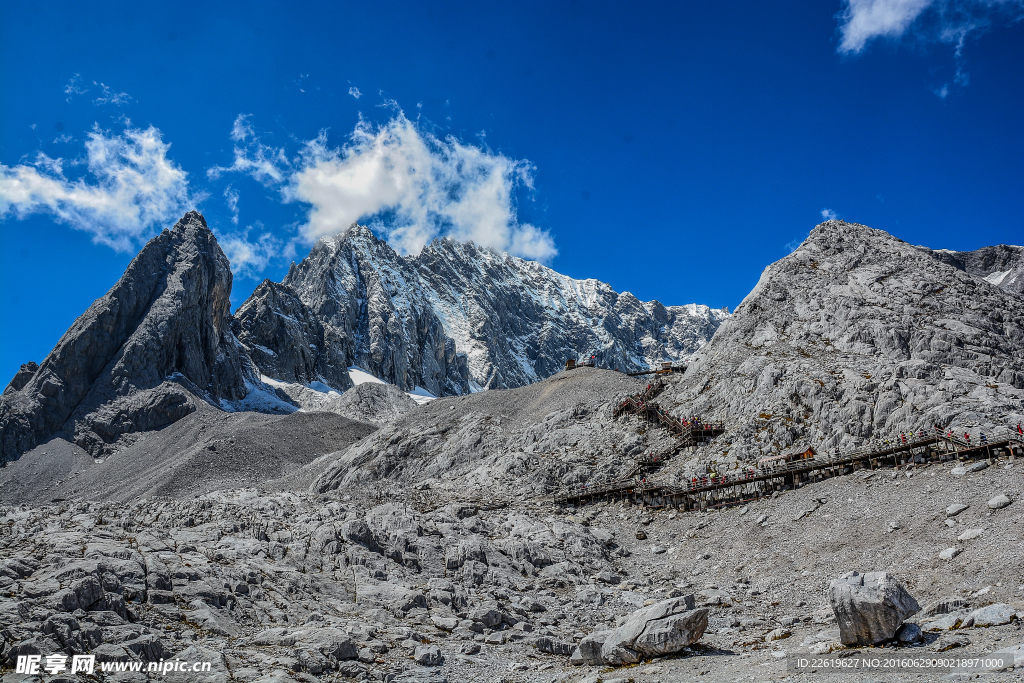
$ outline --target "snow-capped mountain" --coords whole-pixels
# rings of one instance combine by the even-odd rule
[[[729,312],[695,304],[667,307],[656,301],[642,302],[628,292],[619,294],[600,281],[571,279],[539,264],[466,243],[438,238],[417,256],[401,257],[367,228],[356,225],[342,236],[320,240],[301,263],[294,264],[281,285],[262,286],[236,311],[236,334],[265,373],[291,381],[317,371],[331,385],[331,371],[355,365],[408,391],[419,385],[436,395],[463,394],[477,389],[519,387],[558,372],[568,359],[595,356],[598,365],[627,371],[645,369],[665,360],[682,361],[703,347]],[[280,359],[294,357],[293,334],[280,332],[285,326],[302,331],[303,358],[282,368]],[[276,310],[273,301],[289,301],[288,310]]]

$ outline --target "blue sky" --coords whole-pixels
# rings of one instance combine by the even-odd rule
[[[541,260],[568,276],[598,278],[647,300],[735,307],[767,264],[787,254],[826,213],[886,230],[912,243],[963,250],[1024,240],[1024,0],[844,0],[833,2],[559,3],[49,3],[8,0],[0,8],[0,376],[7,378],[26,360],[41,361],[78,314],[113,284],[144,241],[194,206],[204,213],[234,263],[236,307],[264,277],[281,280],[291,259],[303,258],[312,241],[360,217],[407,254],[438,234],[454,235]]]

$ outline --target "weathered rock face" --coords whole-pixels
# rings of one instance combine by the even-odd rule
[[[854,571],[832,581],[829,587],[829,599],[839,626],[841,642],[845,645],[870,645],[890,640],[906,619],[920,611],[920,606],[904,587],[886,572],[870,572],[862,575]]]
[[[1024,247],[1007,245],[991,246],[968,252],[954,252],[947,250],[938,250],[934,252],[936,258],[972,275],[1016,294],[1024,294]]]
[[[34,361],[29,361],[28,363],[22,364],[19,370],[4,390],[4,394],[20,391],[36,373],[39,367]]]
[[[462,395],[474,388],[506,388],[522,386],[556,373],[568,359],[594,355],[599,365],[624,370],[644,369],[661,361],[685,359],[708,341],[728,312],[695,305],[666,307],[656,301],[642,303],[629,293],[620,294],[597,280],[573,280],[538,264],[455,241],[438,239],[415,257],[401,257],[363,226],[353,226],[344,236],[320,241],[302,262],[293,266],[284,282],[311,314],[296,319],[322,324],[325,342],[305,360],[321,369],[355,364],[408,391],[419,385],[436,395]],[[296,334],[271,332],[284,324],[270,319],[291,314],[297,307],[283,300],[279,308],[263,286],[238,311],[240,318],[261,323],[241,322],[241,330],[254,330],[243,341],[267,348],[266,354],[250,344],[262,372],[289,382],[288,367],[276,375],[284,357],[289,368]]]
[[[430,307],[414,270],[384,242],[375,238],[368,229],[355,226],[343,238],[321,240],[300,264],[293,265],[283,283],[292,288],[324,328],[325,343],[333,357],[344,358],[343,368],[356,365],[408,391],[419,385],[437,395],[469,392],[469,377],[464,354],[457,353],[454,340],[445,334],[442,323]]]
[[[352,386],[347,370],[348,366],[336,339],[325,341],[324,327],[289,286],[264,280],[233,316],[232,330],[256,364],[264,373],[281,381],[306,384],[317,380],[342,391]]]
[[[633,613],[623,624],[614,630],[597,632],[586,637],[580,642],[579,651],[584,662],[591,665],[604,664],[614,666],[638,662],[642,659],[674,653],[698,641],[707,629],[708,609],[695,609],[695,600],[693,595],[662,601]]]
[[[78,318],[31,377],[18,390],[17,381],[0,399],[0,460],[10,460],[59,432],[95,455],[103,452],[123,434],[162,427],[194,411],[193,393],[205,394],[211,400],[244,398],[247,361],[230,330],[229,298],[232,279],[229,263],[201,215],[190,211],[172,229],[163,231],[141,250],[116,285]]]
[[[839,220],[819,224],[796,252],[766,268],[757,285],[711,340],[677,385],[659,399],[663,406],[724,420],[731,430],[721,441],[730,458],[748,460],[811,445],[820,453],[835,448],[850,449],[906,431],[932,431],[934,425],[974,425],[986,431],[1024,419],[1024,303],[1020,295],[946,263],[948,254],[910,245],[882,231]]]

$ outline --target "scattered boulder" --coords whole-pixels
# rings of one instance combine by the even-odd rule
[[[841,641],[844,645],[870,645],[886,641],[892,638],[905,619],[920,611],[920,606],[901,584],[886,572],[871,572],[864,574],[852,571],[831,582],[829,588],[829,599],[840,629]]]
[[[960,554],[960,550],[954,547],[949,548],[945,549],[939,553],[940,559],[945,560],[950,560],[954,558]]]
[[[962,504],[958,503],[955,503],[948,506],[945,511],[947,517],[953,517],[968,509],[969,505]]]
[[[1001,494],[988,501],[987,505],[991,509],[1001,509],[1009,506],[1012,502],[1010,498],[1003,494]]]
[[[976,528],[966,530],[957,537],[959,541],[965,541],[972,540],[979,537],[983,534],[983,529]]]
[[[922,629],[917,624],[909,623],[905,623],[896,631],[896,639],[902,644],[912,644],[921,641],[923,637]]]
[[[436,645],[423,645],[416,647],[413,658],[418,664],[425,666],[438,666],[442,664],[444,659],[439,647]]]
[[[1004,625],[1009,623],[1016,618],[1016,610],[1010,605],[1003,603],[999,603],[980,608],[971,613],[974,627],[984,627]]]
[[[929,632],[937,632],[954,630],[964,625],[966,620],[969,616],[969,612],[965,610],[957,610],[947,614],[941,615],[937,618],[923,622],[923,630]]]
[[[964,633],[958,633],[954,634],[948,634],[941,636],[931,645],[931,649],[936,652],[943,652],[960,647],[965,647],[971,644],[970,640]]]
[[[708,610],[695,608],[694,596],[688,596],[668,599],[634,612],[617,629],[593,633],[585,637],[579,644],[579,653],[585,663],[593,665],[605,664],[615,666],[637,662],[642,659],[674,653],[698,641],[703,635],[707,627]]]
[[[572,644],[559,641],[550,637],[543,636],[536,639],[534,642],[536,649],[541,652],[558,655],[570,655],[575,648]]]
[[[968,473],[979,472],[989,467],[988,463],[984,461],[980,461],[970,465],[965,468]]]

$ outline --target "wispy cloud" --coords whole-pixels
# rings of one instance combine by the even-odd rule
[[[160,131],[152,126],[144,130],[129,128],[119,135],[111,134],[96,126],[85,141],[87,173],[73,180],[65,175],[64,160],[39,153],[33,163],[10,167],[0,164],[0,218],[12,215],[22,218],[34,213],[49,213],[59,221],[91,234],[94,241],[129,253],[157,227],[161,227],[191,207],[198,197],[190,197],[186,173],[166,156],[170,145],[163,142]]]
[[[348,94],[358,100],[362,95],[361,91],[357,87],[353,86],[348,89]]]
[[[838,219],[838,214],[834,211],[827,208],[823,208],[820,212],[822,219],[826,221],[830,220],[834,220]]]
[[[950,83],[965,87],[970,79],[965,67],[964,49],[966,41],[971,35],[979,35],[992,26],[1001,23],[1014,23],[1024,18],[1024,0],[845,0],[843,10],[838,14],[840,38],[838,52],[846,54],[861,53],[869,43],[878,38],[896,39],[911,33],[919,42],[936,42],[954,46],[955,74]],[[948,83],[933,90],[941,99],[949,95],[950,88]]]
[[[265,185],[270,186],[285,182],[285,174],[291,165],[283,149],[263,144],[255,132],[249,120],[251,114],[239,114],[233,123],[230,138],[236,143],[233,150],[234,160],[230,166],[215,166],[207,169],[207,176],[212,180],[216,180],[226,173],[241,173],[250,175]]]
[[[309,204],[308,220],[299,230],[306,243],[324,236],[342,234],[358,221],[370,224],[401,253],[417,253],[432,239],[442,235],[545,262],[558,254],[550,233],[518,220],[516,197],[519,189],[531,190],[533,165],[474,145],[466,145],[452,137],[442,139],[421,130],[399,110],[388,123],[378,126],[361,120],[342,147],[330,147],[325,131],[317,139],[306,142],[298,155],[290,160],[283,149],[265,145],[256,136],[235,148],[232,166],[211,168],[207,174],[213,179],[229,172],[247,173],[266,185],[278,185],[284,200]]]
[[[258,222],[237,232],[218,234],[218,242],[230,262],[233,273],[241,276],[256,277],[260,272],[264,271],[273,259],[280,256],[287,256],[288,245],[265,229],[262,223]],[[258,233],[256,237],[250,239],[250,233]]]
[[[88,87],[82,88],[82,78],[80,74],[75,73],[65,86],[63,91],[66,96],[66,101],[70,102],[74,96],[84,94],[88,91]]]
[[[838,51],[845,53],[861,52],[870,40],[879,37],[898,37],[904,34],[910,26],[934,0],[847,0],[845,9],[838,15],[842,23],[840,29],[842,37]]]
[[[112,91],[110,87],[102,83],[96,83],[94,80],[94,85],[98,85],[101,89],[101,94],[92,100],[95,105],[103,105],[107,104],[120,105],[128,103],[132,100],[131,96],[124,92],[117,93]]]
[[[224,195],[227,206],[232,215],[231,222],[237,225],[239,221],[239,211],[238,207],[240,196],[238,192],[232,189],[231,184],[224,190]]]
[[[86,94],[99,87],[100,93],[91,101],[98,106],[111,104],[117,106],[129,103],[133,99],[127,92],[116,92],[103,82],[92,81],[91,86],[84,83],[81,74],[75,73],[64,87],[63,91],[66,96],[66,101],[70,102],[75,96]]]
[[[230,136],[231,140],[238,142],[243,142],[250,137],[255,137],[254,131],[248,121],[251,114],[239,114],[236,118],[233,124]]]

